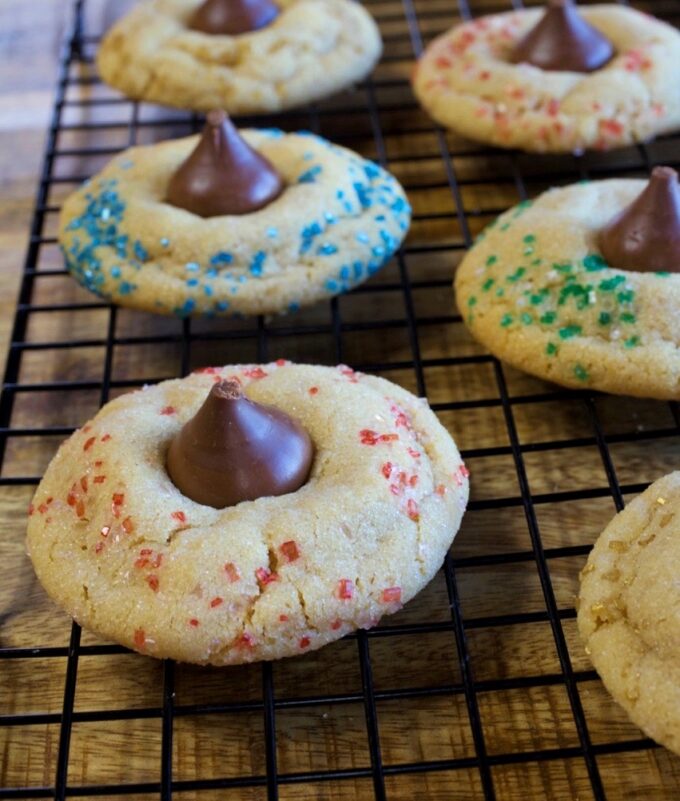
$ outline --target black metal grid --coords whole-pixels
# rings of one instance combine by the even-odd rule
[[[417,393],[427,396],[429,368],[490,365],[495,383],[495,396],[470,400],[444,400],[431,404],[439,413],[478,409],[500,409],[509,444],[464,449],[466,460],[508,456],[516,474],[519,493],[471,501],[470,512],[517,507],[524,513],[531,547],[524,550],[447,558],[443,567],[450,620],[395,624],[386,619],[380,627],[348,637],[356,643],[361,680],[360,692],[277,698],[274,666],[266,663],[249,669],[261,672],[261,700],[185,705],[175,703],[175,664],[164,662],[162,705],[88,712],[74,709],[80,658],[127,653],[123,647],[105,644],[81,645],[81,629],[74,623],[68,646],[11,647],[0,641],[0,668],[5,660],[67,658],[62,713],[0,714],[0,728],[52,724],[60,726],[55,778],[49,785],[0,787],[0,798],[31,798],[151,793],[169,801],[174,793],[215,789],[261,787],[270,801],[278,798],[281,786],[369,778],[376,800],[389,798],[385,780],[398,775],[471,769],[478,772],[480,799],[497,798],[493,767],[571,759],[583,760],[594,799],[608,799],[597,758],[654,748],[652,741],[642,738],[593,744],[578,685],[596,678],[592,670],[574,670],[562,624],[576,616],[572,607],[559,606],[551,578],[552,560],[586,555],[588,545],[543,546],[537,511],[541,505],[610,497],[614,508],[622,509],[625,495],[643,490],[647,482],[620,482],[610,445],[646,442],[653,460],[655,444],[673,441],[680,431],[680,410],[672,402],[667,425],[608,433],[594,392],[568,392],[548,387],[533,392],[513,393],[506,368],[487,354],[426,358],[421,354],[420,337],[426,326],[460,326],[459,314],[418,315],[414,295],[418,290],[450,291],[450,277],[420,277],[411,260],[424,254],[449,254],[453,263],[471,243],[474,221],[487,222],[504,207],[480,209],[463,199],[466,186],[495,182],[495,176],[467,178],[459,174],[458,159],[500,159],[520,200],[537,194],[549,183],[566,183],[580,178],[647,173],[658,160],[677,165],[680,155],[679,139],[671,137],[614,154],[539,158],[451,144],[445,132],[420,119],[411,127],[406,115],[417,112],[414,100],[391,103],[385,98],[392,89],[405,89],[406,76],[368,79],[348,105],[321,106],[264,120],[287,128],[306,127],[349,145],[367,137],[339,124],[355,115],[367,118],[372,142],[368,146],[380,163],[389,167],[400,161],[442,160],[446,182],[406,181],[406,190],[449,191],[454,211],[414,215],[418,223],[444,222],[459,230],[459,240],[405,246],[396,257],[396,279],[369,283],[352,294],[397,294],[403,299],[404,317],[354,322],[344,320],[340,299],[331,300],[328,321],[308,320],[304,314],[281,322],[259,318],[244,325],[205,327],[185,319],[172,330],[134,336],[118,335],[119,309],[90,299],[66,304],[33,302],[37,282],[67,274],[61,269],[39,269],[41,251],[56,240],[44,233],[47,217],[59,210],[49,193],[59,183],[76,184],[87,175],[55,175],[55,163],[58,158],[103,156],[117,152],[119,147],[97,145],[100,132],[114,128],[126,130],[129,145],[138,141],[141,131],[174,126],[186,132],[198,128],[197,117],[168,113],[167,118],[143,119],[141,106],[117,97],[91,98],[85,90],[100,83],[95,74],[78,72],[79,65],[90,63],[97,38],[83,33],[84,0],[76,0],[73,29],[62,51],[56,98],[37,197],[0,404],[0,464],[13,437],[63,437],[73,430],[66,426],[11,426],[13,410],[27,394],[95,390],[104,404],[112,392],[173,376],[157,374],[154,366],[141,378],[119,380],[112,377],[115,347],[173,342],[179,345],[178,374],[185,374],[192,368],[192,348],[201,343],[252,341],[259,361],[277,357],[281,341],[294,336],[304,343],[321,336],[332,339],[332,361],[344,362],[348,334],[371,337],[396,328],[406,331],[410,358],[351,365],[372,372],[412,371]],[[370,762],[363,767],[286,773],[277,770],[277,713],[291,709],[355,703],[363,704]],[[143,719],[161,720],[162,741],[158,780],[144,783],[74,784],[68,778],[70,740],[74,723]],[[391,764],[382,759],[378,705],[380,701],[458,695],[465,700],[475,755]],[[233,777],[208,775],[190,780],[173,779],[173,732],[180,718],[245,712],[262,715],[266,772]],[[578,745],[498,753],[488,751],[478,698],[486,692],[563,685],[578,736]],[[421,687],[385,690],[374,687],[370,647],[378,638],[448,632],[459,662],[460,681]],[[508,627],[546,621],[559,657],[559,671],[507,678],[475,679],[468,643],[471,631],[492,627]],[[535,562],[545,609],[481,616],[463,616],[458,576],[467,568]],[[423,51],[422,25],[433,35],[447,28],[456,12],[461,18],[507,9],[509,4],[460,1],[456,4],[403,0],[401,6],[368,0],[368,7],[386,30],[384,63],[399,63]],[[596,447],[607,480],[601,486],[531,493],[526,456],[552,451],[578,455],[580,449]],[[26,355],[39,350],[72,351],[92,347],[104,347],[102,380],[21,381],[21,368]],[[515,417],[520,406],[576,401],[592,432],[581,437],[522,443]],[[33,343],[27,335],[33,315],[106,308],[109,320],[102,336],[46,343]],[[68,108],[129,108],[129,117],[122,122],[63,122]],[[434,148],[390,158],[385,136],[427,133]],[[678,5],[661,0],[644,4],[644,9],[676,23],[680,15]],[[82,131],[93,141],[76,148],[61,148],[58,137],[68,129]],[[0,476],[0,487],[36,485],[40,476]],[[395,122],[383,122],[392,113],[404,115]],[[397,33],[389,33],[392,23],[402,23]]]

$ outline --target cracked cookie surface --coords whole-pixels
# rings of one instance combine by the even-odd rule
[[[61,446],[42,480],[29,511],[28,550],[41,583],[54,600],[85,627],[143,653],[197,663],[230,664],[295,655],[320,647],[355,629],[375,625],[382,615],[396,611],[428,583],[440,566],[460,524],[468,493],[467,473],[455,444],[424,401],[383,379],[357,373],[349,369],[279,363],[206,368],[186,378],[164,382],[115,399]],[[199,407],[214,381],[235,377],[252,400],[276,406],[303,423],[315,443],[315,457],[308,483],[292,494],[255,500],[220,510],[197,504],[181,494],[165,472],[166,450],[172,438]]]
[[[457,26],[434,40],[417,64],[413,79],[414,90],[423,106],[436,121],[465,137],[499,146],[542,152],[563,152],[620,147],[680,128],[680,94],[677,90],[677,66],[680,61],[680,33],[671,26],[648,15],[620,5],[579,6],[580,14],[611,41],[617,53],[603,68],[587,74],[564,71],[545,71],[531,65],[509,63],[509,55],[515,45],[537,23],[544,9],[533,9],[486,16]]]
[[[320,99],[346,88],[371,72],[381,53],[382,45],[377,26],[369,13],[353,0],[277,0],[282,11],[273,23],[261,29],[236,36],[207,34],[189,29],[186,23],[201,0],[151,0],[139,4],[107,33],[98,51],[97,64],[103,80],[132,98],[200,111],[223,107],[229,114],[276,112]]]
[[[612,696],[647,735],[676,753],[680,753],[680,590],[678,582],[680,571],[680,472],[674,472],[656,481],[614,518],[598,539],[581,575],[578,617],[578,627],[590,658]]]
[[[195,147],[198,136],[128,149],[64,201],[60,219],[59,239],[68,269],[83,286],[119,305],[164,314],[211,316],[241,314],[285,313],[351,289],[380,269],[399,247],[409,227],[411,210],[402,187],[391,174],[355,153],[310,133],[285,134],[277,129],[240,131],[246,140],[273,163],[288,184],[282,194],[266,207],[248,214],[203,218],[169,204],[164,200],[170,178]]]
[[[646,185],[644,180],[619,179],[573,185],[548,191],[532,202],[524,202],[504,213],[484,231],[457,269],[455,284],[458,308],[473,335],[501,359],[526,372],[572,388],[590,388],[611,393],[663,399],[680,399],[680,274],[624,271],[610,268],[599,253],[596,237],[603,226],[638,196]]]

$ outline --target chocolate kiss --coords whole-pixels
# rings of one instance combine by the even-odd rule
[[[205,127],[197,146],[171,178],[167,192],[167,202],[205,218],[224,215],[240,215],[253,212],[269,204],[281,194],[285,186],[284,180],[270,162],[247,144],[224,111],[215,110],[208,113]]]
[[[259,404],[246,398],[237,381],[221,381],[214,385],[203,404],[194,417],[187,422],[171,442],[167,458],[167,470],[172,481],[183,494],[198,503],[217,508],[232,506],[244,501],[286,494],[299,489],[307,480],[313,457],[313,446],[309,435],[295,420],[276,408]]]
[[[194,13],[188,23],[188,28],[210,34],[223,35],[236,35],[259,29],[271,23],[280,13],[279,7],[270,0],[206,0]]]
[[[601,33],[584,19],[570,0],[552,0],[548,5],[543,16],[539,21],[513,49],[510,59],[513,63],[525,62],[547,71],[561,71],[590,72],[600,68],[610,60],[614,54],[614,47]]]
[[[599,243],[602,254],[609,265],[619,269],[646,272],[663,271],[680,272],[680,189],[677,172],[669,167],[654,167],[651,178],[644,190],[631,204],[613,218],[600,232]]]

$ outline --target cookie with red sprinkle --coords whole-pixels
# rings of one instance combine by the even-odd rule
[[[586,149],[609,150],[680,129],[680,94],[677,90],[677,66],[680,62],[680,33],[668,24],[626,6],[611,4],[576,7],[562,3],[552,3],[548,9],[534,8],[484,16],[457,25],[431,42],[413,70],[413,88],[422,105],[437,122],[466,138],[503,147],[542,152],[577,152]],[[582,60],[573,57],[581,50]]]
[[[37,489],[29,517],[27,548],[41,583],[56,603],[83,625],[107,639],[152,656],[204,664],[225,665],[291,656],[320,647],[355,629],[374,625],[384,615],[397,611],[429,582],[440,566],[460,524],[468,496],[468,475],[456,446],[425,401],[383,379],[358,373],[348,368],[295,365],[281,360],[270,364],[207,368],[180,380],[168,381],[116,398],[62,445]],[[219,415],[219,408],[205,405],[217,390],[220,403],[232,404],[230,421],[243,420],[243,405],[289,417],[312,439],[313,459],[298,489],[243,500],[223,508],[198,502],[179,490],[167,469],[169,448],[203,414]],[[230,451],[234,470],[257,461],[257,454]],[[206,455],[192,446],[189,456],[197,463]]]

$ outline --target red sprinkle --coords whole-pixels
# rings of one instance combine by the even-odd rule
[[[391,433],[393,434],[384,434],[380,435],[379,439],[382,443],[383,442],[395,441],[399,439],[399,435],[395,433]]]
[[[189,625],[193,627],[198,627],[200,624],[198,619],[194,618],[193,618],[189,620]]]
[[[391,462],[387,462],[382,465],[381,471],[383,475],[386,479],[389,479],[392,472],[393,466]]]
[[[232,583],[239,581],[241,577],[240,573],[237,567],[233,563],[229,562],[224,565],[224,569],[229,579]]]
[[[134,643],[137,648],[144,648],[146,641],[146,637],[145,633],[143,629],[136,629],[134,633]]]
[[[82,500],[78,500],[75,507],[75,510],[78,517],[83,517],[85,514],[85,505],[83,501]]]
[[[310,645],[311,639],[307,636],[303,636],[299,641],[299,647],[302,649],[306,648]]]
[[[336,619],[331,625],[332,630],[337,630],[341,627],[342,623],[339,619]]]
[[[155,592],[157,592],[159,587],[159,578],[155,575],[150,575],[145,578],[150,588]]]
[[[93,483],[97,484],[101,484],[102,483],[106,480],[106,476],[104,475],[98,475],[93,478]]]
[[[235,645],[242,647],[250,648],[254,647],[255,641],[252,635],[246,632],[245,632],[236,640]]]
[[[378,436],[377,432],[367,429],[362,429],[359,433],[361,444],[372,445],[377,444]]]
[[[102,442],[106,442],[110,440],[111,439],[111,435],[107,433],[101,439]]]
[[[446,486],[443,484],[439,484],[436,488],[435,492],[439,495],[442,496],[446,495],[447,490]]]
[[[608,119],[601,119],[599,122],[599,128],[602,132],[616,136],[622,134],[624,127],[622,123],[615,119],[612,118]]]
[[[279,621],[282,622],[286,622],[290,619],[289,618],[286,614],[283,614],[279,615]]]
[[[338,598],[342,600],[348,600],[352,598],[354,593],[354,584],[351,580],[347,579],[340,579],[338,583],[337,594]]]
[[[45,514],[48,510],[49,506],[48,507],[48,503],[41,503],[38,508],[39,513],[41,514]]]
[[[413,499],[409,499],[407,503],[407,513],[410,519],[417,523],[420,517],[417,503]]]
[[[134,529],[134,524],[131,518],[127,516],[122,522],[122,527],[127,534],[131,533]]]
[[[215,608],[219,606],[223,603],[223,598],[218,596],[218,597],[213,598],[210,603],[210,608]]]
[[[415,459],[420,459],[421,457],[421,453],[413,448],[409,447],[408,452],[411,457]]]
[[[83,492],[87,492],[88,488],[88,480],[87,476],[83,476],[80,480],[80,484],[83,491]]]
[[[163,415],[167,416],[175,414],[176,412],[177,411],[175,407],[169,405],[164,407],[163,407],[160,412],[161,415]]]
[[[252,368],[247,368],[242,371],[245,376],[252,379],[260,379],[266,377],[268,374],[260,367],[254,367]]]
[[[391,587],[383,590],[382,595],[382,602],[387,603],[400,602],[401,600],[402,591],[400,587]]]
[[[105,543],[100,541],[101,542],[97,542],[94,548],[95,553],[97,554],[101,553],[101,552],[105,546]]]
[[[77,501],[75,491],[76,487],[75,483],[67,495],[67,504],[70,506],[75,506]]]
[[[148,556],[152,554],[153,550],[149,548],[142,548],[140,551],[140,556]]]
[[[28,514],[29,516],[33,515],[34,511],[34,505],[31,503],[28,508]]]
[[[186,516],[184,512],[180,510],[171,513],[171,517],[177,521],[181,523],[187,522],[186,521]]]
[[[280,549],[282,553],[286,558],[288,562],[292,562],[298,559],[300,555],[298,547],[295,541],[287,541],[281,544]]]
[[[258,581],[261,585],[265,586],[271,583],[278,581],[279,576],[275,573],[264,567],[261,567],[255,570],[255,575]]]
[[[308,393],[313,396],[314,395],[318,394],[319,390],[320,389],[316,386],[313,386],[309,388]]]
[[[97,467],[97,468],[102,466],[103,462],[102,460],[98,460],[94,462],[94,466]]]
[[[288,362],[286,359],[280,358],[276,360],[275,364],[280,367],[281,367],[285,366]]]
[[[83,433],[88,433],[91,429],[92,428],[90,424],[86,424],[82,429]]]

